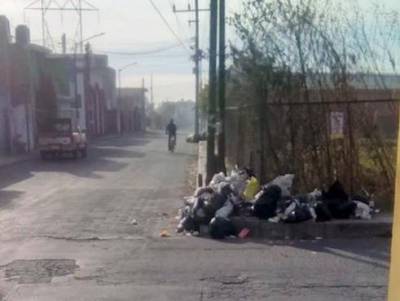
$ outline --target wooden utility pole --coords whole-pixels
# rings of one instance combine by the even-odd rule
[[[216,118],[216,111],[217,89],[217,42],[218,4],[218,0],[211,0],[210,7],[211,12],[210,15],[210,32],[209,77],[209,94],[208,117],[208,125],[207,148],[207,177],[206,182],[208,183],[212,177],[217,171],[215,151]]]
[[[219,114],[220,130],[218,134],[218,167],[220,171],[226,172],[225,161],[225,108],[226,86],[225,54],[226,49],[225,32],[225,0],[219,0],[219,51],[219,70],[218,85],[219,83],[218,94]]]
[[[195,138],[197,142],[197,140],[199,136],[199,102],[200,80],[200,72],[199,74],[200,69],[201,53],[199,47],[199,5],[198,0],[195,0],[195,26],[196,30],[195,41],[195,53],[194,57],[195,63],[195,71],[194,69],[195,75]]]

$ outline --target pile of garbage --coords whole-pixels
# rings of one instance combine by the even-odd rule
[[[379,212],[375,208],[374,202],[366,191],[358,195],[348,195],[339,180],[334,182],[327,191],[316,189],[308,194],[292,196],[292,187],[296,175],[288,174],[279,176],[267,184],[260,186],[259,182],[252,171],[248,169],[234,169],[229,177],[222,173],[215,174],[207,187],[198,188],[193,195],[185,200],[184,207],[180,210],[179,221],[177,232],[199,233],[201,227],[205,227],[212,238],[222,239],[228,236],[242,236],[236,230],[231,220],[231,216],[254,216],[273,223],[299,223],[309,221],[324,222],[334,219],[371,219],[373,214]]]

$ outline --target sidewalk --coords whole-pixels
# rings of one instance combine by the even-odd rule
[[[364,238],[387,237],[391,237],[393,218],[390,214],[378,214],[370,220],[357,220],[353,219],[343,220],[335,220],[327,222],[318,223],[312,222],[308,222],[293,224],[271,223],[265,220],[261,220],[255,217],[241,217],[236,216],[231,218],[237,231],[247,228],[250,230],[250,237],[260,239],[278,240],[293,239],[342,239]],[[199,142],[198,167],[198,173],[203,179],[203,186],[205,186],[206,172],[206,141]]]
[[[35,151],[32,152],[27,154],[17,155],[0,155],[0,168],[8,166],[14,164],[22,162],[31,160],[38,156],[37,152]]]

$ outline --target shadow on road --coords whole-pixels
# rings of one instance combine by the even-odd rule
[[[321,253],[327,254],[341,258],[347,259],[381,268],[388,269],[390,260],[390,239],[359,239],[355,240],[349,239],[325,240],[295,240],[279,241],[261,240],[249,239],[245,240],[235,239],[234,240],[227,239],[219,241],[228,244],[252,244],[272,246],[279,246],[288,247],[310,251],[312,255],[315,255]]]
[[[146,156],[145,152],[131,149],[135,146],[143,146],[149,143],[151,140],[141,136],[137,137],[128,136],[120,137],[101,140],[93,142],[89,148],[87,159],[73,159],[67,155],[61,158],[51,160],[43,161],[38,157],[33,160],[7,166],[0,169],[0,209],[5,204],[17,196],[19,194],[1,190],[11,185],[31,178],[34,174],[39,172],[60,173],[67,173],[79,177],[97,179],[102,178],[101,172],[118,172],[129,164],[122,159],[127,159],[142,158]]]
[[[111,138],[103,139],[99,139],[92,142],[92,145],[99,146],[105,146],[122,147],[139,146],[143,146],[149,143],[150,143],[151,139],[149,138],[159,138],[160,134],[151,133],[147,133],[145,134],[135,134],[134,136],[126,135],[120,136],[116,136]]]
[[[4,191],[0,190],[0,209],[7,209],[12,208],[12,200],[20,196],[25,193],[18,191]]]

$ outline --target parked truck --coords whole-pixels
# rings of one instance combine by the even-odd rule
[[[49,125],[46,129],[39,132],[39,146],[41,158],[44,159],[59,157],[65,154],[71,154],[74,159],[79,157],[84,158],[87,156],[87,143],[86,134],[78,128],[73,130],[71,119],[63,118],[58,118],[51,121]]]

